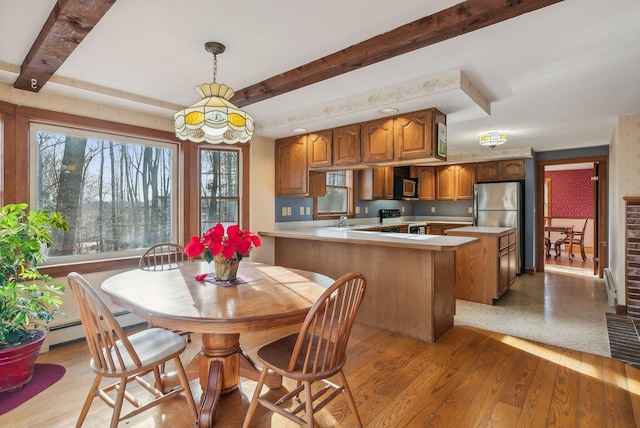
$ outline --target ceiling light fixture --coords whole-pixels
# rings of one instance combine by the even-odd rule
[[[238,108],[229,101],[234,95],[233,89],[223,84],[216,83],[217,71],[217,55],[225,52],[225,46],[217,42],[207,42],[204,49],[213,54],[213,83],[199,85],[195,89],[202,98],[196,103],[176,113],[174,117],[176,136],[182,140],[189,140],[193,142],[207,142],[212,144],[225,143],[229,144],[250,142],[254,129],[253,117]]]
[[[304,128],[294,128],[293,127],[292,132],[299,134],[300,134],[308,132],[308,129]]]
[[[507,134],[503,131],[491,131],[480,135],[479,140],[479,144],[483,146],[489,147],[492,149],[499,145],[506,143],[507,139]]]

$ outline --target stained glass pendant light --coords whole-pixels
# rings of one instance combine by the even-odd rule
[[[195,89],[202,98],[196,103],[176,113],[174,117],[176,136],[182,140],[188,140],[194,142],[205,142],[213,144],[225,143],[229,144],[240,143],[245,143],[251,140],[254,129],[253,117],[238,108],[229,101],[234,95],[233,89],[223,84],[216,83],[217,71],[217,55],[224,52],[226,46],[217,42],[207,42],[204,49],[213,54],[213,83],[199,85]]]
[[[490,131],[490,132],[480,135],[479,140],[479,144],[483,146],[489,147],[492,149],[499,145],[506,143],[507,139],[507,134],[503,131]]]

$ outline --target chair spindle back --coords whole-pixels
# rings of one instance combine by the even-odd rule
[[[323,293],[310,310],[303,323],[289,363],[289,370],[299,370],[305,373],[316,373],[329,372],[343,365],[346,359],[346,352],[347,344],[355,317],[364,295],[366,284],[364,276],[358,273],[348,273],[339,278]]]

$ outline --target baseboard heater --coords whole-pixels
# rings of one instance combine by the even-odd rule
[[[85,339],[84,331],[80,320],[75,321],[50,327],[46,338],[43,344],[40,352],[46,352],[50,349]],[[146,324],[145,320],[127,311],[114,312],[114,315],[122,327],[126,329]]]
[[[615,307],[617,294],[615,285],[612,274],[610,268],[606,268],[603,270],[604,276],[604,280],[608,301],[608,305],[611,307]]]

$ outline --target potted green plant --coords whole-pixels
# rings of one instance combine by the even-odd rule
[[[36,210],[28,211],[28,204],[11,204],[0,207],[0,393],[17,389],[31,380],[36,358],[46,334],[46,324],[52,320],[62,302],[61,296],[65,288],[63,284],[52,283],[51,277],[38,271],[38,264],[45,260],[43,249],[53,244],[52,229],[67,230],[68,224],[61,213]]]

